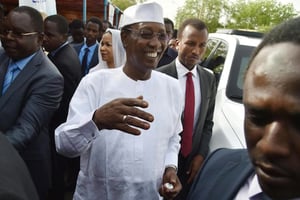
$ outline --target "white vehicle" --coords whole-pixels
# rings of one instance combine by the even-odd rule
[[[205,58],[201,65],[214,71],[218,83],[214,114],[214,123],[213,132],[210,145],[210,151],[223,147],[230,148],[246,148],[243,125],[244,121],[244,108],[242,104],[242,93],[244,73],[247,67],[249,60],[254,49],[261,41],[263,34],[257,32],[234,30],[222,29],[214,33],[210,33],[209,36]]]

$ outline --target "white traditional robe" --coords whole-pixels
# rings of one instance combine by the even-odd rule
[[[56,147],[58,152],[66,156],[71,157],[80,156],[80,169],[74,199],[79,200],[156,200],[161,199],[158,192],[161,183],[164,170],[167,165],[177,165],[178,152],[180,147],[180,138],[179,134],[182,130],[181,119],[181,115],[183,108],[183,97],[178,80],[172,78],[162,73],[152,70],[151,79],[143,81],[134,81],[125,75],[121,66],[120,68],[99,70],[84,77],[77,89],[71,101],[67,121],[56,129],[55,134]],[[104,129],[99,131],[92,119],[95,110],[104,104],[116,98],[125,97],[135,98],[141,95],[149,103],[149,107],[144,110],[154,115],[154,119],[149,130],[142,130],[141,135],[137,136],[132,135],[116,130],[108,130]]]

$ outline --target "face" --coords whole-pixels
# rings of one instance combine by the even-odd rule
[[[4,22],[4,32],[1,36],[2,45],[6,52],[12,59],[17,60],[24,58],[32,54],[37,51],[40,47],[42,43],[43,39],[43,33],[37,33],[34,29],[31,24],[31,20],[30,16],[26,13],[20,13],[11,11],[8,15]]]
[[[173,36],[173,29],[171,24],[166,23],[165,25],[166,31],[168,38],[169,41]]]
[[[177,40],[176,39],[172,39],[170,40],[169,41],[168,46],[173,49],[177,51]]]
[[[85,33],[86,41],[87,45],[92,45],[96,43],[94,42],[96,42],[98,38],[100,33],[99,29],[99,25],[97,23],[89,22],[88,22],[85,29]]]
[[[53,51],[56,49],[64,43],[65,43],[67,39],[67,35],[66,34],[62,34],[58,32],[58,28],[56,23],[49,21],[45,21],[44,24],[44,36],[43,45],[46,51],[51,52],[49,51]]]
[[[138,76],[135,78],[139,78],[144,75],[147,77],[151,75],[151,70],[156,67],[166,47],[167,38],[164,25],[159,23],[145,22],[147,23],[141,23],[132,25],[129,30],[122,35],[122,39],[127,55],[127,59],[125,67],[133,76]]]
[[[286,199],[300,197],[300,98],[300,46],[289,43],[281,43],[275,45],[264,47],[253,61],[246,75],[244,87],[244,95],[243,99],[245,107],[245,133],[248,150],[257,174],[262,189],[273,199]]]
[[[71,30],[71,33],[73,40],[74,43],[80,43],[84,41],[84,29],[82,28],[78,28],[80,29],[75,29]]]
[[[114,61],[112,45],[112,36],[110,32],[106,32],[105,34],[104,32],[101,43],[100,51],[102,58],[103,61],[106,61],[109,67],[114,67]],[[113,65],[110,65],[111,64]]]
[[[193,27],[189,25],[184,28],[184,29],[181,35],[178,39],[177,45],[178,55],[179,60],[184,66],[190,70],[193,69],[194,66],[201,61],[201,59],[205,52],[206,48],[206,44],[208,37],[208,33],[206,29],[204,29],[200,31]]]

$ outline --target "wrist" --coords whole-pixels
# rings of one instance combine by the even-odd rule
[[[177,172],[177,167],[178,166],[174,165],[170,164],[172,165],[166,165],[165,168],[165,172],[170,170],[174,170],[176,174]]]

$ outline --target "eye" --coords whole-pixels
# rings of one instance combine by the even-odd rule
[[[248,121],[257,126],[265,126],[265,125],[270,123],[273,119],[273,118],[271,114],[267,112],[262,110],[250,109],[246,109],[245,117]]]
[[[153,32],[150,30],[141,30],[140,32],[140,36],[145,39],[152,39],[153,37]]]

